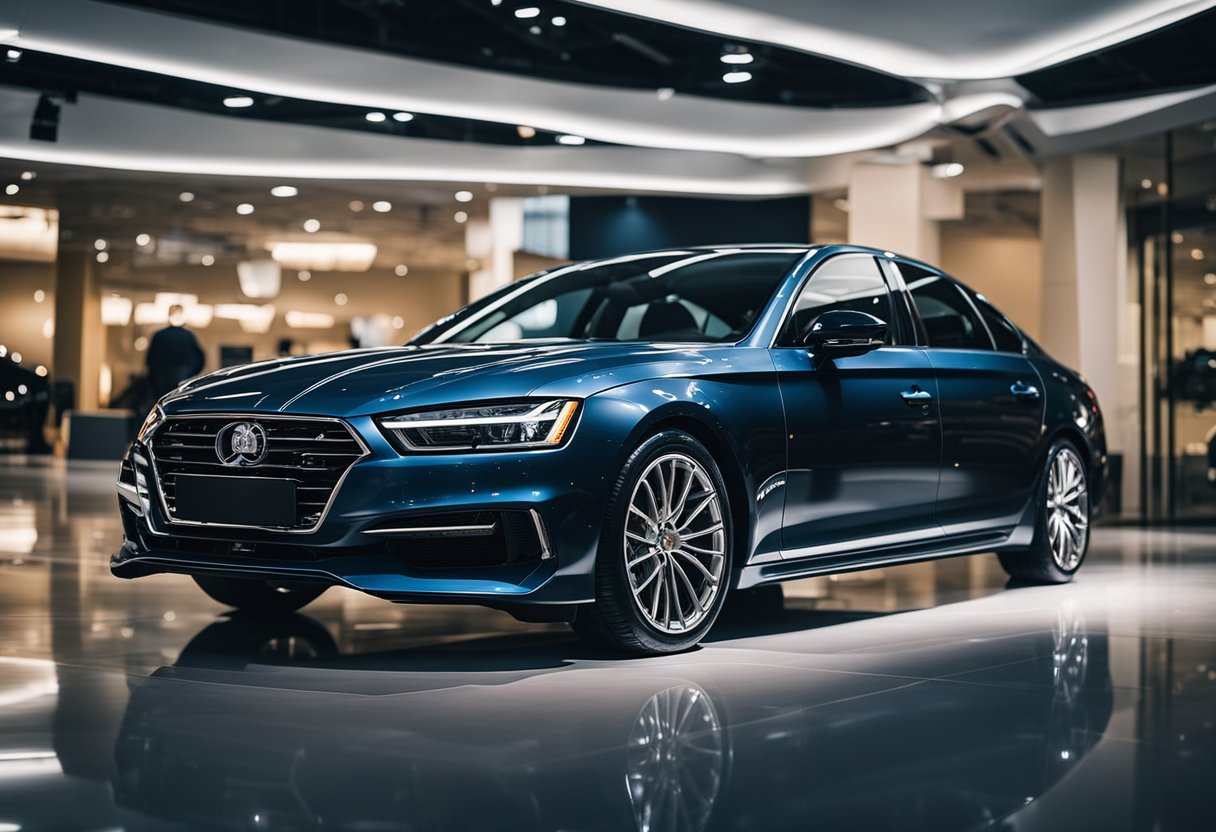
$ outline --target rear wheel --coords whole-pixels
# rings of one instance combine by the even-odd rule
[[[1061,583],[1070,581],[1083,562],[1089,546],[1090,503],[1088,474],[1079,452],[1073,444],[1061,439],[1051,446],[1039,491],[1038,501],[1039,509],[1033,541],[1028,551],[999,553],[1000,563],[1013,579],[1037,583]]]
[[[329,586],[322,584],[284,586],[263,580],[200,575],[193,578],[206,594],[221,604],[249,612],[270,614],[294,612],[319,597]]]
[[[576,631],[589,641],[614,648],[643,653],[671,653],[696,645],[714,623],[725,597],[730,565],[731,522],[725,485],[715,461],[704,447],[691,436],[679,431],[665,431],[644,441],[629,458],[614,487],[597,555],[595,603],[579,609],[574,624]]]

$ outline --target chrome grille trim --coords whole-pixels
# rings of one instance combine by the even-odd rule
[[[334,501],[350,471],[359,461],[370,455],[370,450],[360,435],[344,420],[332,417],[302,416],[283,414],[239,413],[224,412],[174,415],[167,417],[148,438],[146,445],[152,477],[165,519],[170,525],[213,528],[251,529],[289,534],[311,534],[318,530],[328,515]],[[339,426],[344,429],[359,451],[342,470],[332,486],[302,483],[297,485],[297,519],[303,506],[320,506],[317,518],[311,526],[280,527],[253,525],[217,523],[175,519],[165,494],[165,481],[159,469],[155,449],[158,440],[167,428],[187,420],[240,421],[261,422],[269,431],[273,422],[316,423]],[[322,470],[299,465],[273,465],[261,464],[240,469],[224,465],[217,460],[213,462],[181,462],[187,466],[201,466],[207,469],[222,469],[237,476],[234,471],[243,470],[264,475],[269,471],[299,471],[316,473]],[[319,442],[314,439],[291,437],[277,437],[279,442],[292,441],[305,446],[297,450],[312,456],[337,456],[328,452],[310,452],[308,445],[347,441],[333,438]],[[213,451],[215,434],[198,434],[184,433],[183,438],[201,438],[209,435],[212,439],[205,449]],[[330,490],[326,499],[304,499],[305,493]],[[188,447],[193,450],[205,450],[202,443]]]

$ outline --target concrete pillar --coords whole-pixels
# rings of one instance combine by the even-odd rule
[[[56,264],[56,273],[52,377],[57,381],[71,381],[75,388],[75,403],[78,410],[97,409],[100,404],[100,380],[104,354],[105,340],[100,308],[101,294],[97,264],[89,252],[60,248]]]
[[[471,303],[514,279],[514,255],[522,246],[523,223],[523,199],[514,197],[501,197],[490,200],[488,220],[470,220],[466,229],[466,252],[471,261],[476,261],[478,268],[470,270],[468,280],[468,298]]]
[[[865,163],[852,166],[849,177],[849,243],[872,246],[936,264],[940,255],[939,221],[962,218],[963,214],[963,192],[953,181],[932,178],[927,166],[917,163],[884,164]]]

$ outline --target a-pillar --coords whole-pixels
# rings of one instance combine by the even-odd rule
[[[100,383],[105,343],[101,312],[101,292],[97,265],[91,253],[69,249],[61,245],[56,262],[53,356],[53,378],[57,381],[71,381],[75,391],[75,408],[82,410],[97,409],[100,404]]]
[[[849,206],[849,243],[875,247],[932,263],[938,262],[940,251],[939,221],[962,218],[964,209],[963,192],[953,181],[934,178],[927,166],[913,162],[892,164],[870,163],[855,164],[850,170],[848,202]]]

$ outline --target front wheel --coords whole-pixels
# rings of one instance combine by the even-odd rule
[[[1064,439],[1053,444],[1047,456],[1046,466],[1038,494],[1038,513],[1033,541],[1028,551],[999,553],[999,559],[1006,572],[1016,580],[1037,583],[1062,583],[1070,581],[1083,562],[1089,546],[1090,503],[1088,473],[1079,453],[1073,444]]]
[[[284,587],[264,580],[198,575],[193,579],[207,595],[222,604],[252,613],[277,614],[294,612],[319,597],[329,586],[323,584],[309,584]]]
[[[696,645],[711,627],[722,607],[730,574],[731,520],[726,488],[717,465],[705,447],[687,433],[672,430],[648,438],[631,454],[614,486],[597,555],[595,603],[579,609],[573,626],[580,635],[595,643],[632,652],[657,654],[681,651]]]

